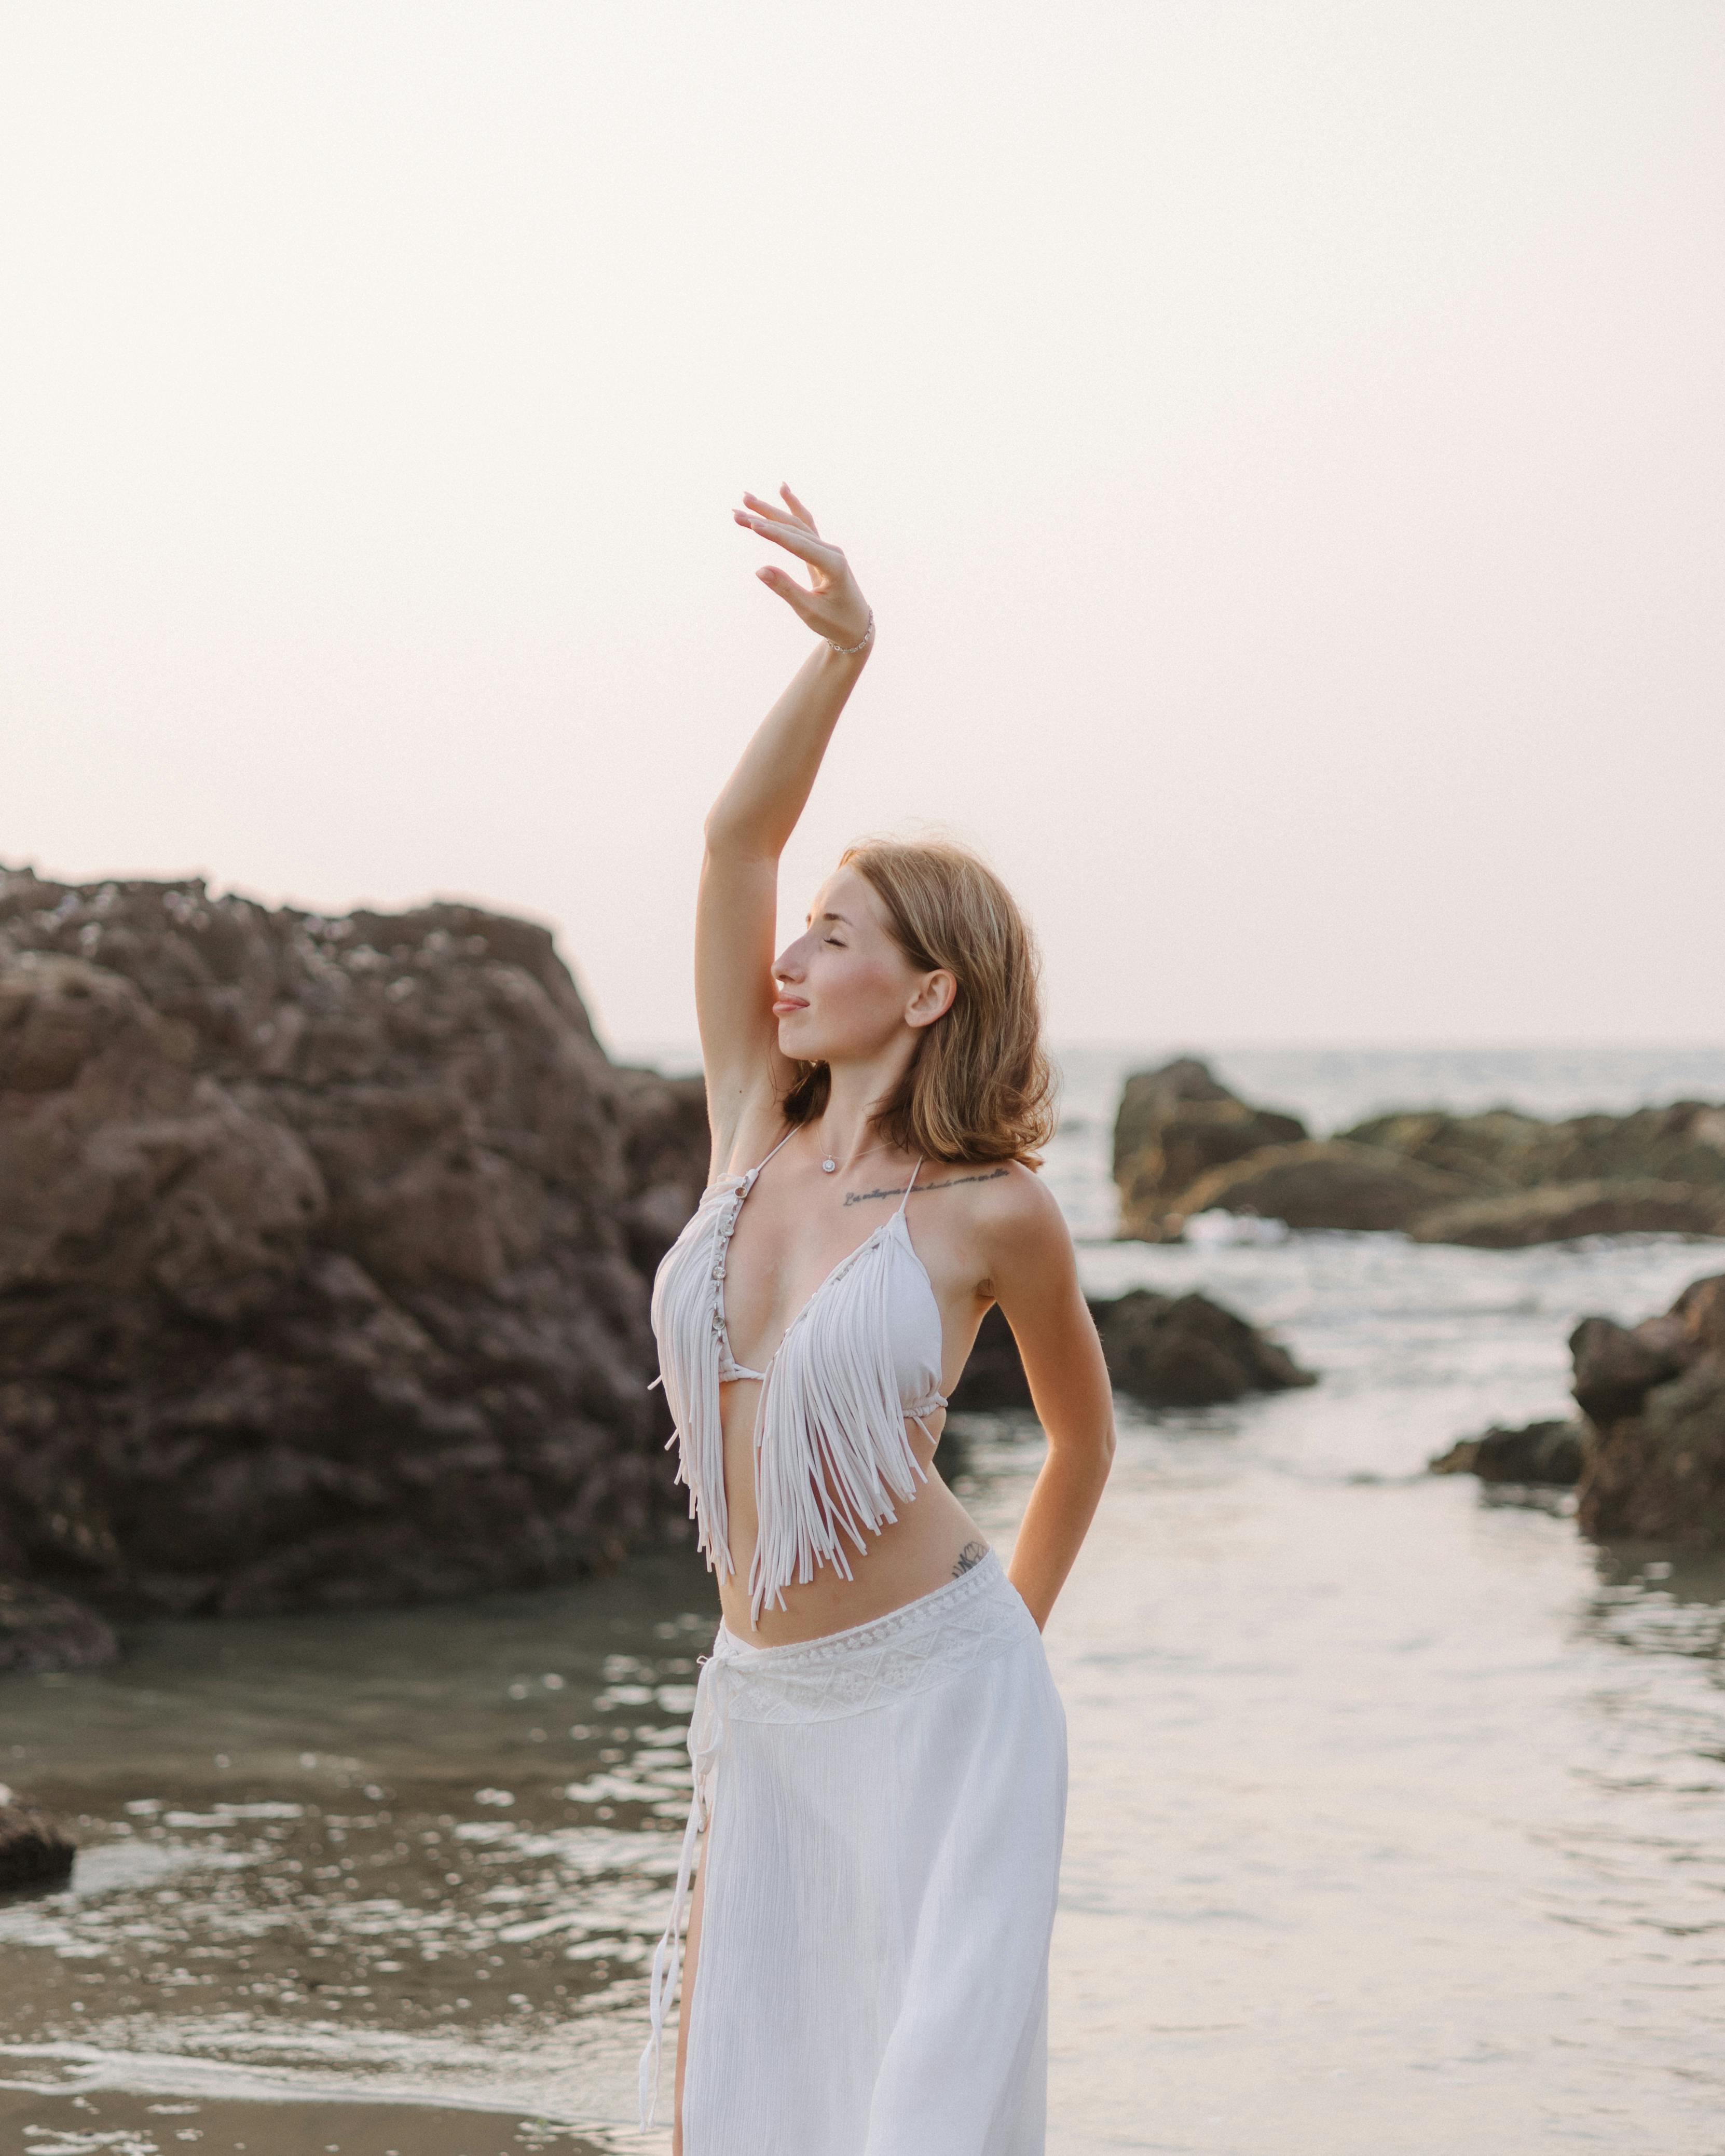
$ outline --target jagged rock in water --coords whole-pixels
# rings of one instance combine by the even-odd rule
[[[1725,1189],[1671,1183],[1621,1180],[1560,1185],[1448,1204],[1421,1214],[1411,1223],[1409,1232],[1418,1241],[1504,1250],[1576,1240],[1586,1236],[1646,1233],[1725,1236]]]
[[[1125,1080],[1113,1133],[1113,1173],[1118,1179],[1128,1159],[1155,1143],[1162,1122],[1187,1106],[1243,1106],[1233,1091],[1216,1079],[1206,1062],[1196,1057],[1181,1057],[1150,1070],[1131,1074]]]
[[[1471,1194],[1461,1180],[1378,1148],[1331,1139],[1265,1148],[1200,1178],[1181,1198],[1175,1222],[1212,1209],[1281,1220],[1294,1229],[1405,1230],[1427,1212]]]
[[[1407,1111],[1372,1118],[1330,1140],[1307,1142],[1298,1121],[1240,1102],[1198,1059],[1187,1058],[1127,1080],[1115,1130],[1114,1172],[1122,1198],[1121,1235],[1154,1241],[1179,1240],[1190,1217],[1213,1209],[1276,1219],[1296,1229],[1399,1230],[1424,1241],[1502,1249],[1634,1231],[1725,1235],[1725,1107],[1692,1101],[1620,1116],[1596,1114],[1552,1123],[1505,1108],[1473,1116]]]
[[[49,1815],[33,1804],[14,1799],[9,1791],[0,1790],[0,1893],[53,1883],[69,1875],[76,1855],[76,1844]]]
[[[0,875],[0,1566],[121,1604],[213,1612],[402,1599],[553,1578],[615,1559],[672,1498],[645,1388],[653,1368],[643,1267],[674,1209],[663,1193],[706,1173],[676,1163],[688,1104],[609,1065],[547,929],[459,904],[329,918],[210,895],[200,881],[59,886],[26,871]]]
[[[1112,1383],[1122,1394],[1151,1406],[1198,1406],[1231,1402],[1255,1392],[1271,1392],[1308,1385],[1317,1382],[1268,1336],[1200,1293],[1170,1297],[1138,1289],[1117,1297],[1090,1301]],[[1011,1331],[998,1306],[985,1316],[969,1363],[950,1404],[956,1412],[1030,1406],[1029,1386]]]
[[[1582,1424],[1573,1419],[1544,1419],[1519,1427],[1493,1426],[1476,1438],[1462,1440],[1430,1463],[1430,1471],[1436,1474],[1472,1473],[1482,1482],[1569,1487],[1579,1482],[1584,1463],[1584,1435]]]
[[[1583,1528],[1597,1536],[1657,1540],[1689,1547],[1725,1548],[1725,1273],[1692,1282],[1667,1313],[1628,1329],[1604,1317],[1585,1318],[1571,1337],[1574,1395],[1586,1418],[1585,1463],[1579,1491],[1579,1514]]]
[[[114,1634],[100,1615],[70,1599],[33,1582],[0,1578],[0,1672],[30,1673],[98,1666],[114,1661],[118,1650]]]
[[[1442,1171],[1466,1175],[1504,1192],[1599,1183],[1678,1183],[1725,1193],[1725,1106],[1686,1101],[1619,1116],[1593,1114],[1553,1122],[1504,1109],[1466,1116],[1434,1112],[1403,1112],[1377,1117],[1340,1134],[1351,1141],[1384,1147]]]
[[[1265,1333],[1199,1292],[1170,1299],[1142,1289],[1091,1305],[1111,1379],[1122,1392],[1147,1404],[1202,1405],[1235,1399],[1256,1392],[1272,1392],[1310,1385],[1317,1381]]]
[[[1184,1211],[1182,1195],[1206,1173],[1270,1147],[1304,1140],[1307,1128],[1297,1117],[1249,1106],[1215,1080],[1205,1063],[1184,1057],[1153,1071],[1134,1074],[1126,1082],[1114,1131],[1113,1172],[1121,1193],[1122,1236],[1160,1240]]]

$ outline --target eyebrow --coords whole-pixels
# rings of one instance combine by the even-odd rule
[[[848,917],[840,913],[829,910],[817,916],[810,916],[810,925],[813,925],[815,920],[824,921],[834,921],[847,925],[852,925]]]

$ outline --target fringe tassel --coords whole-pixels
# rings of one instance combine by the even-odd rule
[[[732,1569],[729,1552],[716,1341],[721,1320],[722,1280],[715,1271],[724,1264],[730,1229],[741,1201],[742,1178],[712,1185],[658,1270],[652,1294],[651,1322],[660,1348],[664,1387],[675,1427],[665,1449],[677,1446],[680,1456],[675,1479],[690,1490],[689,1514],[696,1525],[698,1545],[709,1568],[728,1576]]]
[[[909,1502],[927,1476],[908,1440],[889,1326],[892,1267],[903,1259],[894,1235],[896,1215],[836,1267],[788,1327],[762,1388],[756,1430],[757,1544],[749,1580],[752,1620],[768,1602],[783,1609],[788,1584],[809,1583],[820,1563],[831,1563],[846,1579],[854,1577],[845,1543],[865,1552],[867,1534],[897,1520],[895,1502]],[[863,1267],[862,1261],[883,1241],[880,1262]]]
[[[829,1274],[789,1323],[762,1382],[753,1438],[757,1535],[749,1578],[752,1620],[769,1604],[783,1609],[787,1586],[809,1583],[822,1563],[854,1578],[847,1548],[865,1553],[868,1536],[897,1521],[896,1504],[909,1502],[927,1476],[911,1445],[906,1424],[945,1402],[937,1390],[908,1409],[900,1397],[890,1317],[896,1268],[920,1265],[899,1214],[886,1222]],[[728,1577],[733,1570],[729,1549],[719,1364],[723,1325],[723,1273],[737,1215],[753,1178],[743,1176],[713,1184],[660,1269],[653,1291],[652,1322],[660,1348],[662,1375],[680,1457],[675,1480],[686,1486],[699,1546],[709,1568]]]

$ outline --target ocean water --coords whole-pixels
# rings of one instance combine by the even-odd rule
[[[1052,1962],[1050,2149],[1271,2156],[1602,2150],[1714,2156],[1725,2150],[1725,1562],[1586,1543],[1563,1495],[1519,1499],[1423,1470],[1459,1434],[1565,1407],[1568,1331],[1587,1312],[1639,1318],[1725,1260],[1725,1245],[1653,1237],[1509,1254],[1416,1247],[1390,1237],[1327,1235],[1158,1248],[1114,1243],[1106,1147],[1121,1076],[1161,1052],[1091,1050],[1065,1057],[1065,1122],[1048,1160],[1092,1289],[1204,1287],[1276,1332],[1322,1379],[1312,1390],[1214,1410],[1153,1414],[1122,1404],[1118,1464],[1095,1530],[1047,1634],[1069,1715],[1072,1773],[1065,1870]],[[663,2148],[630,2125],[647,1958],[662,1918],[688,1787],[681,1734],[716,1605],[700,1568],[670,1553],[576,1589],[409,1612],[140,1628],[115,1671],[13,1681],[0,1691],[0,1776],[79,1821],[83,1851],[69,1889],[0,1906],[0,2115],[33,2156],[168,2156],[233,2097],[277,2098],[246,2128],[246,2148],[298,2156],[311,2099],[367,2098],[406,2156],[396,2104],[430,2102],[514,2118],[512,2148]],[[1224,1078],[1327,1129],[1392,1105],[1522,1105],[1545,1113],[1725,1093],[1723,1050],[1484,1055],[1242,1052],[1214,1059]],[[993,1540],[1009,1545],[1040,1454],[1028,1417],[973,1417],[954,1427],[948,1469]],[[99,2095],[137,2091],[131,2123],[110,2133]]]

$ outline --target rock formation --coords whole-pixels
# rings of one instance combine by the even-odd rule
[[[1585,1318],[1571,1337],[1574,1396],[1586,1419],[1584,1466],[1579,1489],[1579,1520],[1594,1535],[1656,1540],[1691,1547],[1725,1548],[1725,1273],[1692,1282],[1667,1313],[1627,1329],[1604,1317]]]
[[[1725,1190],[1672,1183],[1627,1180],[1561,1184],[1545,1189],[1456,1200],[1420,1214],[1406,1224],[1414,1240],[1503,1250],[1573,1240],[1589,1236],[1642,1233],[1668,1233],[1707,1236],[1725,1236]]]
[[[671,1078],[651,1070],[619,1065],[613,1070],[624,1120],[624,1166],[629,1195],[619,1214],[631,1258],[649,1282],[663,1255],[694,1211],[710,1175],[710,1138],[704,1081],[700,1075]]]
[[[1405,1113],[1372,1119],[1344,1134],[1346,1139],[1398,1153],[1410,1162],[1467,1179],[1475,1189],[1409,1225],[1415,1240],[1504,1249],[1606,1235],[1643,1232],[1725,1236],[1725,1108],[1691,1101],[1617,1116],[1599,1114],[1549,1122],[1503,1109],[1472,1116]]]
[[[1552,1123],[1504,1109],[1465,1117],[1435,1112],[1380,1116],[1327,1141],[1309,1141],[1295,1119],[1250,1106],[1221,1086],[1203,1063],[1189,1058],[1127,1080],[1115,1131],[1115,1175],[1121,1194],[1122,1236],[1177,1240],[1189,1217],[1212,1209],[1280,1219],[1293,1229],[1401,1230],[1420,1240],[1505,1249],[1604,1234],[1653,1231],[1725,1237],[1725,1108],[1691,1101],[1620,1116],[1596,1115]]]
[[[63,886],[22,872],[0,875],[0,1568],[118,1605],[214,1612],[408,1599],[557,1578],[617,1558],[672,1496],[646,1386],[653,1368],[644,1275],[705,1173],[705,1139],[689,1088],[609,1065],[547,930],[459,904],[332,919],[209,894],[200,881]]]
[[[0,1788],[0,1893],[54,1883],[70,1873],[77,1846],[53,1819],[36,1805],[13,1799],[10,1791]]]
[[[1464,1116],[1436,1112],[1401,1113],[1374,1118],[1341,1134],[1349,1140],[1386,1148],[1440,1170],[1464,1176],[1486,1191],[1507,1192],[1604,1182],[1675,1183],[1725,1192],[1725,1107],[1687,1101],[1620,1116],[1597,1114],[1551,1122],[1504,1109]]]
[[[1249,1106],[1220,1084],[1201,1060],[1184,1057],[1151,1072],[1135,1074],[1127,1081],[1114,1130],[1113,1172],[1122,1194],[1122,1235],[1161,1240],[1178,1200],[1205,1175],[1266,1148],[1296,1143],[1307,1137],[1306,1126],[1296,1116]]]
[[[0,1578],[0,1673],[12,1671],[27,1673],[98,1666],[115,1660],[118,1650],[112,1630],[98,1614],[65,1596],[31,1582]]]
[[[1478,1437],[1461,1440],[1430,1463],[1430,1471],[1438,1474],[1472,1473],[1482,1482],[1570,1487],[1579,1481],[1584,1465],[1584,1430],[1580,1422],[1571,1419],[1544,1419],[1519,1427],[1493,1426]]]
[[[1271,1392],[1312,1384],[1317,1380],[1263,1332],[1199,1293],[1169,1297],[1140,1289],[1117,1297],[1090,1301],[1111,1381],[1118,1391],[1145,1404],[1159,1407],[1207,1405],[1230,1402],[1255,1392]],[[1018,1350],[1004,1316],[997,1306],[985,1317],[973,1355],[950,1404],[956,1412],[1030,1406],[1030,1394]]]
[[[1467,1186],[1457,1179],[1380,1148],[1332,1140],[1266,1147],[1201,1177],[1181,1195],[1178,1210],[1180,1219],[1213,1209],[1283,1220],[1290,1228],[1368,1230],[1407,1229],[1430,1211],[1467,1195]]]

